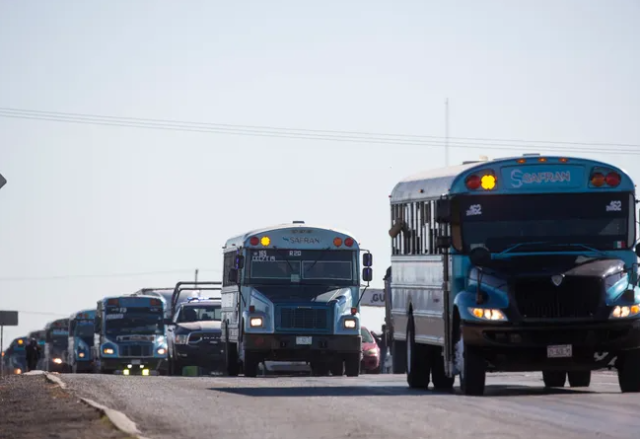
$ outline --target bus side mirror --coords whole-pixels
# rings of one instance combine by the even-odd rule
[[[442,199],[436,200],[435,207],[435,218],[436,222],[443,224],[449,224],[451,221],[451,199]]]
[[[370,282],[372,279],[373,278],[372,273],[372,268],[370,267],[364,267],[362,273],[362,277],[363,281],[368,282]]]
[[[227,278],[228,282],[233,283],[237,283],[238,281],[238,269],[234,268],[231,268],[228,273],[228,277]]]
[[[370,253],[366,253],[364,254],[363,255],[363,265],[366,267],[372,267],[372,254]]]
[[[640,257],[640,243],[638,244],[637,244],[635,248],[635,252],[638,257]]]
[[[238,270],[243,269],[245,260],[243,255],[237,255],[235,258],[235,268]]]

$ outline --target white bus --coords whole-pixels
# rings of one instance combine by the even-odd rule
[[[309,361],[313,375],[337,375],[358,376],[360,372],[361,348],[359,301],[361,283],[359,254],[363,251],[362,281],[369,282],[372,276],[372,257],[370,253],[361,249],[355,238],[347,232],[295,222],[247,232],[228,240],[223,248],[224,255],[222,299],[222,335],[225,345],[227,375],[237,376],[242,368],[245,376],[256,377],[260,362],[269,361]]]

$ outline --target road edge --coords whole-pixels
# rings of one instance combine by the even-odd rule
[[[135,423],[131,420],[123,413],[100,404],[90,399],[81,397],[76,395],[83,403],[95,409],[108,419],[115,428],[126,434],[138,439],[148,439],[142,436]],[[48,372],[44,373],[46,379],[59,386],[62,390],[67,390],[67,386],[59,377]]]

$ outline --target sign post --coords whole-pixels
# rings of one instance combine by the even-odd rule
[[[0,352],[4,353],[4,346],[3,342],[4,332],[4,326],[18,326],[18,311],[0,311]],[[4,376],[4,355],[0,362],[0,376]],[[2,177],[1,180],[5,180]],[[2,185],[0,180],[0,186]]]

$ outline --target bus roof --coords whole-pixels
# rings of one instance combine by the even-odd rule
[[[104,304],[111,299],[119,299],[123,298],[126,299],[137,298],[160,299],[166,305],[166,300],[161,296],[150,295],[133,293],[126,293],[120,295],[108,296],[103,298],[98,301]]]
[[[243,247],[246,245],[246,241],[252,236],[261,234],[294,229],[313,229],[337,233],[352,238],[357,245],[358,241],[350,232],[344,230],[331,228],[318,225],[310,225],[303,222],[294,222],[292,223],[285,223],[253,230],[237,236],[228,239],[223,248],[224,249]],[[358,249],[355,245],[353,249]]]
[[[64,318],[62,319],[58,319],[50,322],[46,324],[45,329],[45,331],[47,331],[53,326],[59,326],[64,325],[68,326],[69,322],[69,320],[68,318]]]
[[[449,194],[456,181],[461,175],[484,169],[488,167],[501,167],[505,165],[513,165],[515,160],[526,158],[530,159],[539,157],[526,154],[521,156],[499,158],[489,161],[466,162],[461,165],[452,166],[425,171],[408,176],[396,184],[390,196],[391,204],[415,201],[438,197]],[[607,168],[618,172],[632,183],[631,177],[625,171],[611,164],[594,160],[567,156],[541,155],[540,157],[551,159],[567,158],[570,163],[576,163]]]

